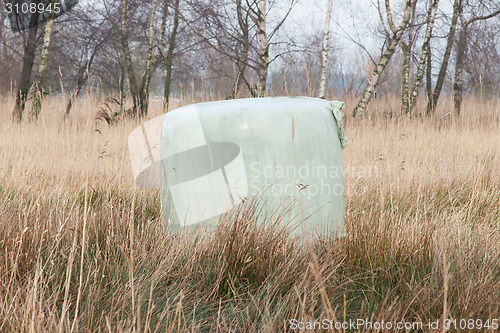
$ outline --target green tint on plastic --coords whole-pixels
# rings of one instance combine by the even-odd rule
[[[343,149],[347,143],[342,124],[342,113],[343,103],[311,98],[281,98],[244,99],[196,104],[179,108],[166,114],[161,129],[161,162],[162,200],[165,229],[175,231],[200,226],[213,226],[221,215],[242,202],[248,196],[261,195],[269,211],[287,207],[293,232],[300,234],[304,232],[324,234],[335,232],[339,235],[344,234],[345,187]]]

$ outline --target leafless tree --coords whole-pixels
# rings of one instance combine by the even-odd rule
[[[10,87],[16,87],[16,104],[12,113],[13,119],[22,120],[26,101],[33,96],[31,118],[35,120],[40,112],[44,96],[50,92],[63,92],[62,96],[67,97],[66,116],[70,113],[77,97],[84,91],[98,91],[104,94],[118,94],[122,112],[137,116],[146,116],[150,94],[163,94],[165,109],[174,96],[199,93],[197,100],[285,94],[290,95],[328,95],[327,91],[358,96],[359,100],[353,115],[362,115],[376,90],[378,96],[401,93],[401,112],[405,115],[413,115],[421,91],[427,90],[427,111],[433,113],[442,92],[453,93],[456,113],[460,111],[463,96],[468,91],[486,96],[498,93],[500,77],[500,52],[498,48],[500,24],[500,2],[493,0],[452,0],[453,9],[441,0],[372,0],[381,22],[375,27],[357,26],[355,33],[346,26],[345,20],[336,23],[335,31],[347,36],[347,43],[352,42],[367,51],[377,47],[372,40],[380,40],[379,55],[368,54],[368,64],[366,57],[336,57],[343,43],[328,43],[330,21],[329,17],[314,31],[295,31],[300,22],[288,22],[294,15],[289,15],[297,0],[223,0],[215,2],[208,0],[97,0],[83,1],[65,16],[15,34],[7,28],[5,11],[0,12],[0,89],[6,93]],[[324,1],[327,17],[335,10],[331,0]],[[377,28],[373,38],[364,39],[362,33]],[[353,9],[352,19],[361,21],[361,14]],[[367,66],[368,85],[362,75]],[[134,104],[129,110],[127,100]]]
[[[140,82],[138,77],[134,68],[129,40],[128,13],[129,0],[121,0],[121,34],[122,50],[125,61],[125,65],[129,82],[129,88],[131,96],[133,100],[133,105],[132,114],[141,117],[147,115],[149,102],[149,90],[152,77],[159,63],[162,59],[162,52],[165,42],[165,34],[166,24],[164,23],[167,18],[167,6],[166,1],[163,6],[163,12],[161,20],[161,28],[159,34],[159,46],[156,53],[154,44],[155,32],[155,19],[158,0],[153,0],[152,2],[150,15],[148,21],[148,29],[146,51],[145,69]]]
[[[116,32],[105,16],[100,15],[97,9],[89,6],[81,10],[76,10],[72,14],[75,18],[75,22],[79,30],[77,35],[73,36],[75,46],[81,49],[81,57],[80,61],[76,61],[76,84],[73,88],[69,99],[66,106],[65,117],[69,116],[73,105],[77,97],[89,78],[91,70],[95,60],[104,46],[111,47],[110,38]]]
[[[333,0],[328,0],[327,12],[323,32],[323,39],[321,55],[321,72],[319,94],[319,98],[325,98],[326,78],[327,69],[328,55],[328,43],[329,39],[330,27],[331,16],[333,4]]]
[[[37,45],[37,35],[39,23],[39,14],[37,10],[34,13],[30,15],[29,27],[27,35],[27,39],[24,46],[23,65],[21,74],[21,78],[18,85],[16,97],[16,102],[12,114],[13,120],[21,122],[25,105],[31,85],[31,79],[35,57],[35,53]],[[39,0],[34,0],[37,5]]]
[[[429,0],[429,6],[428,11],[426,28],[425,33],[423,38],[422,51],[417,65],[417,69],[414,83],[413,88],[411,92],[408,109],[404,110],[412,115],[420,90],[426,68],[426,64],[431,64],[427,61],[428,57],[430,60],[430,41],[432,36],[433,28],[435,23],[437,11],[439,4],[439,0]],[[428,72],[430,76],[431,70],[429,67]],[[430,79],[428,82],[430,83]]]
[[[371,78],[364,91],[363,94],[353,112],[353,116],[362,115],[366,108],[379,81],[381,75],[394,53],[400,41],[403,34],[409,23],[413,9],[416,6],[417,0],[405,0],[405,7],[402,20],[393,33],[387,36],[385,43],[387,46],[377,63],[372,73],[370,73]],[[386,0],[386,15],[388,21],[392,21],[392,13],[389,5],[390,1]]]
[[[457,22],[461,6],[462,6],[462,0],[454,0],[452,17],[446,43],[445,49],[442,60],[437,80],[435,85],[433,89],[432,89],[430,81],[430,75],[432,67],[431,63],[432,59],[431,55],[429,52],[428,61],[428,81],[428,99],[427,114],[433,114],[436,108],[445,80],[448,68],[448,65],[450,58],[455,37]]]
[[[245,84],[252,96],[256,97],[265,95],[267,87],[267,78],[270,64],[280,57],[285,51],[279,51],[271,58],[269,54],[271,46],[275,46],[279,43],[275,41],[278,33],[298,0],[290,0],[282,1],[286,7],[283,14],[275,22],[269,23],[269,11],[276,6],[277,1],[261,0],[234,0],[222,1],[215,4],[201,0],[191,2],[191,9],[192,17],[183,17],[190,27],[206,44],[231,61],[235,66],[236,70],[233,77],[234,84],[228,98],[236,96],[240,89],[241,83]]]
[[[456,53],[455,72],[453,89],[454,109],[457,114],[460,114],[464,87],[464,80],[463,75],[466,58],[466,54],[468,46],[469,28],[473,23],[490,19],[500,14],[500,3],[489,1],[480,1],[474,5],[473,1],[462,0],[460,3],[459,13],[460,23],[460,27],[456,49]],[[466,10],[471,11],[469,19],[466,16]],[[484,13],[479,13],[475,12],[474,7],[479,7],[478,10]]]
[[[415,19],[417,10],[416,9],[416,1],[411,9],[411,15],[407,31],[407,41],[402,37],[399,42],[400,45],[403,52],[402,79],[401,90],[401,113],[404,114],[409,112],[410,106],[410,96],[409,92],[410,78],[410,70],[412,51],[414,40]],[[387,29],[384,18],[384,15],[380,5],[380,0],[377,3],[379,17],[385,34],[388,37],[397,31],[397,28],[394,23],[392,16],[390,2],[389,0],[385,0],[385,6],[387,19],[387,23],[390,29]]]
[[[42,107],[43,99],[44,95],[46,92],[46,74],[48,66],[49,55],[52,38],[54,27],[54,16],[52,12],[48,20],[45,24],[43,35],[43,41],[41,55],[40,60],[38,66],[38,73],[34,85],[33,99],[32,108],[30,116],[30,120],[37,120]],[[55,4],[55,0],[52,0],[51,4]]]
[[[164,109],[168,108],[169,103],[170,93],[172,82],[172,72],[174,51],[176,44],[176,40],[178,32],[179,26],[180,10],[179,8],[180,0],[175,0],[173,9],[174,11],[174,16],[172,29],[170,34],[167,53],[165,63],[166,67],[166,75],[164,93]],[[161,24],[165,24],[164,20]],[[160,30],[164,30],[163,26]]]
[[[463,79],[467,84],[468,89],[464,88],[464,91],[468,91],[472,94],[474,94],[480,98],[498,97],[500,92],[500,50],[497,45],[500,45],[500,16],[495,19],[482,21],[470,26],[468,30],[469,37],[467,51],[465,57]]]

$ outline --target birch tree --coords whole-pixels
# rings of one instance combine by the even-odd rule
[[[160,60],[162,59],[162,52],[159,51],[154,55],[154,27],[156,11],[158,0],[152,0],[152,7],[148,22],[148,30],[145,69],[140,82],[134,68],[129,41],[128,16],[128,0],[121,0],[121,38],[122,50],[125,61],[125,66],[127,73],[130,93],[133,100],[132,116],[142,117],[147,115],[149,103],[149,90],[152,76],[156,69]],[[163,14],[160,32],[160,38],[158,50],[164,50],[165,34],[166,24],[162,21],[166,20],[166,14]],[[164,6],[168,5],[165,2]],[[164,7],[164,12],[167,9]]]
[[[33,100],[31,113],[30,116],[31,120],[37,120],[42,107],[43,99],[46,92],[46,75],[48,64],[50,48],[52,37],[54,25],[54,18],[52,14],[46,23],[45,22],[44,36],[40,60],[38,67],[38,76],[34,84]],[[53,0],[52,4],[56,2]]]
[[[268,0],[255,0],[251,1],[247,0],[248,8],[248,14],[255,24],[257,28],[258,45],[257,52],[258,56],[257,77],[258,75],[257,83],[251,91],[252,95],[255,97],[262,97],[266,94],[267,86],[267,80],[269,65],[275,60],[280,57],[280,53],[276,54],[271,60],[269,54],[270,45],[276,44],[272,41],[288,17],[291,11],[297,2],[297,0],[287,0],[288,4],[288,7],[285,13],[277,22],[273,29],[268,32],[268,23],[267,21],[269,8],[268,4]]]
[[[266,89],[267,78],[269,62],[269,44],[268,37],[266,33],[267,0],[258,0],[258,10],[256,14],[256,22],[258,33],[257,31],[259,46],[258,52],[259,54],[259,67],[258,74],[257,95],[260,97],[264,96]]]
[[[319,98],[325,99],[326,82],[326,78],[328,58],[328,47],[330,27],[331,16],[333,4],[333,0],[328,0],[328,4],[326,17],[323,32],[323,40],[321,54],[321,61],[322,59],[321,66],[320,79]]]
[[[453,45],[455,38],[455,34],[459,12],[462,6],[462,0],[454,0],[453,11],[450,27],[447,38],[446,46],[435,87],[432,90],[431,84],[428,79],[429,89],[428,93],[429,97],[427,108],[427,114],[429,115],[434,113],[439,99],[446,76],[449,62]],[[432,67],[431,62],[431,57],[429,52],[428,63],[428,71],[430,71]]]
[[[427,60],[430,56],[430,42],[432,35],[433,28],[435,23],[439,0],[430,0],[427,18],[427,23],[423,41],[422,50],[417,66],[414,84],[410,96],[408,113],[411,115],[413,113],[420,90],[426,68]],[[429,69],[429,76],[431,73],[431,69]]]
[[[400,43],[403,54],[402,80],[401,95],[401,113],[404,114],[409,112],[410,106],[410,98],[409,94],[411,64],[411,60],[412,50],[414,42],[414,29],[416,10],[416,5],[413,8],[408,30],[408,37],[407,41],[401,39]]]
[[[255,0],[251,1],[247,0],[248,5],[247,10],[248,16],[254,21],[257,31],[257,37],[258,43],[257,52],[258,56],[256,72],[257,72],[257,82],[254,87],[249,86],[251,93],[254,97],[261,97],[265,96],[267,88],[267,83],[268,71],[270,63],[279,57],[279,55],[275,56],[271,61],[269,55],[269,49],[272,42],[271,41],[284,23],[297,0],[289,0],[289,5],[285,15],[281,18],[273,29],[268,34],[267,30],[268,4],[268,0]]]
[[[410,98],[409,93],[411,57],[414,40],[414,30],[416,11],[416,1],[411,8],[411,16],[408,29],[408,38],[406,42],[403,37],[400,39],[399,43],[403,52],[402,80],[401,89],[401,113],[404,114],[409,112],[410,104]],[[385,0],[385,6],[387,18],[388,30],[384,22],[383,13],[379,0],[377,3],[379,18],[386,36],[396,32],[397,28],[393,21],[390,4],[390,0]]]
[[[284,14],[273,22],[269,22],[269,12],[277,1],[259,0],[237,0],[223,1],[216,3],[200,0],[191,3],[191,12],[194,17],[182,17],[195,34],[202,38],[205,43],[234,64],[234,74],[224,73],[227,77],[232,77],[234,84],[232,91],[228,94],[228,98],[234,98],[243,82],[253,97],[261,97],[266,94],[269,65],[284,53],[280,51],[270,58],[270,48],[278,43],[274,40],[298,0],[287,0],[283,2],[286,7]]]
[[[363,94],[353,112],[353,116],[361,116],[366,109],[367,106],[379,81],[380,77],[393,55],[410,20],[412,11],[418,0],[407,0],[405,3],[404,13],[401,21],[393,33],[386,38],[387,47],[378,61],[374,69],[369,82],[364,90]],[[387,20],[392,19],[392,13],[390,7],[386,5],[386,10]],[[389,0],[385,2],[389,5]]]

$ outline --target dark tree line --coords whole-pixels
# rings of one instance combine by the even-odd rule
[[[372,40],[380,43],[377,54],[367,52],[374,47],[344,31],[360,51],[355,54],[342,54],[337,41],[343,22],[336,22],[329,31],[332,3],[316,1],[316,10],[325,15],[324,29],[312,33],[298,30],[291,12],[309,7],[305,0],[224,0],[215,2],[207,0],[97,0],[82,2],[60,17],[49,17],[41,25],[36,13],[30,16],[28,29],[17,33],[11,32],[4,9],[0,14],[0,89],[4,94],[10,91],[17,97],[12,114],[14,120],[21,121],[27,112],[30,120],[36,120],[42,109],[44,96],[55,93],[66,95],[66,116],[70,114],[75,101],[85,87],[116,96],[122,112],[132,117],[147,116],[151,94],[163,96],[165,111],[173,97],[188,89],[210,99],[219,98],[260,97],[270,95],[316,95],[319,90],[321,97],[341,99],[338,95],[352,94],[360,98],[352,114],[362,116],[374,94],[386,90],[401,95],[401,114],[412,116],[421,95],[427,98],[427,114],[434,113],[443,90],[453,95],[455,113],[460,114],[464,95],[479,93],[483,96],[497,95],[500,88],[500,3],[495,0],[453,0],[452,5],[436,0],[378,0],[373,3],[373,15],[379,19]],[[31,99],[31,109],[26,112],[26,102]]]

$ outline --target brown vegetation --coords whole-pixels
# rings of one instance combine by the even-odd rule
[[[72,118],[64,118],[65,106],[57,97],[46,98],[38,123],[11,123],[8,117],[16,98],[5,99],[1,104],[0,128],[0,331],[54,331],[273,332],[290,330],[288,319],[307,321],[325,318],[343,320],[366,318],[376,321],[421,321],[470,318],[486,320],[500,317],[500,134],[500,101],[465,100],[460,119],[447,114],[454,107],[451,98],[431,117],[400,118],[399,98],[376,99],[368,108],[363,119],[346,117],[346,129],[349,141],[345,154],[347,184],[346,203],[346,220],[349,236],[342,239],[323,239],[309,245],[287,237],[272,225],[277,216],[268,216],[269,226],[252,225],[258,211],[250,203],[224,218],[221,227],[205,240],[165,235],[161,229],[159,192],[139,190],[133,183],[126,144],[127,134],[138,125],[138,119],[125,119],[95,131],[94,117],[102,102],[91,96],[85,101],[76,101]],[[159,114],[164,105],[151,100],[149,118]],[[347,110],[351,110],[356,100],[347,100]]]

